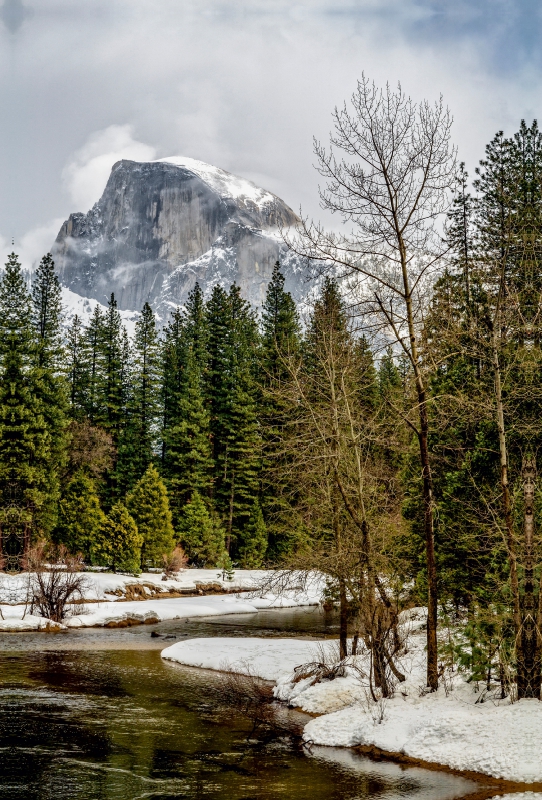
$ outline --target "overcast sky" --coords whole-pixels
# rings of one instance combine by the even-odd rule
[[[121,157],[143,160],[178,154],[200,159],[246,177],[281,196],[293,208],[318,217],[317,176],[313,169],[312,136],[327,140],[333,107],[349,97],[362,70],[379,84],[400,82],[413,99],[436,99],[441,92],[454,115],[454,136],[461,157],[473,171],[486,143],[499,128],[513,134],[522,118],[536,118],[542,98],[541,6],[532,0],[355,0],[141,0],[0,0],[0,97],[3,119],[0,135],[0,233],[6,245],[13,237],[27,262],[49,248],[63,219],[72,211],[86,211],[99,198],[112,164]]]

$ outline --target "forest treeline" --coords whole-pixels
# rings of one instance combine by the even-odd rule
[[[148,304],[140,312],[132,339],[127,336],[113,295],[105,312],[97,305],[87,325],[76,316],[66,326],[52,257],[45,255],[29,286],[16,255],[10,254],[0,284],[0,504],[4,567],[11,568],[31,541],[44,537],[82,554],[87,562],[129,572],[162,564],[162,556],[180,544],[193,564],[223,567],[283,566],[299,575],[319,571],[327,576],[327,599],[340,607],[342,656],[355,652],[359,641],[371,650],[374,684],[385,696],[402,677],[395,663],[398,615],[407,604],[428,605],[428,686],[435,689],[439,668],[431,618],[436,632],[437,599],[444,614],[466,616],[460,640],[449,641],[445,657],[466,664],[476,678],[490,683],[493,670],[505,694],[515,680],[519,696],[540,696],[542,602],[538,521],[542,507],[539,485],[542,427],[542,137],[535,122],[508,139],[500,132],[487,147],[471,187],[464,165],[453,166],[452,196],[443,230],[432,241],[420,235],[398,239],[397,282],[377,261],[376,242],[385,229],[368,228],[373,255],[358,248],[356,263],[343,259],[339,242],[306,224],[299,251],[326,264],[312,308],[301,321],[277,263],[260,316],[243,300],[239,287],[215,288],[206,300],[197,284],[184,308],[175,310],[161,331]],[[335,171],[335,199],[344,217],[344,187]],[[362,276],[358,294],[345,291],[355,270]],[[320,150],[323,172],[338,167]],[[432,256],[421,270],[417,260],[422,249]],[[440,211],[428,204],[423,221]],[[406,279],[417,264],[413,285]]]

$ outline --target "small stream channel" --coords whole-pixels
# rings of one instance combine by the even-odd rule
[[[30,800],[131,800],[152,798],[161,800],[213,798],[219,800],[351,800],[364,798],[424,800],[449,800],[466,797],[476,786],[449,774],[370,761],[351,751],[332,748],[313,748],[312,753],[286,742],[246,742],[250,725],[232,708],[226,719],[215,711],[209,689],[220,676],[208,671],[187,668],[161,660],[160,650],[177,639],[199,636],[300,636],[306,638],[336,635],[335,622],[318,611],[298,609],[194,620],[181,620],[127,629],[90,629],[51,634],[5,634],[0,637],[0,797]],[[163,637],[150,637],[153,630]]]

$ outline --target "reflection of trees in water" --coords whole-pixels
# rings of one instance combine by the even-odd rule
[[[65,635],[40,636],[60,649],[55,652],[31,651],[0,659],[0,684],[20,690],[10,696],[9,690],[0,695],[0,753],[10,749],[9,760],[2,755],[2,787],[10,783],[13,798],[48,800],[114,800],[144,796],[223,800],[287,798],[293,800],[347,800],[353,797],[378,797],[382,800],[408,792],[409,798],[463,796],[464,783],[456,777],[416,770],[414,776],[397,764],[374,764],[352,752],[316,747],[310,757],[287,742],[246,741],[251,728],[232,705],[227,717],[215,707],[213,687],[221,683],[221,675],[163,663],[157,651],[61,652]]]

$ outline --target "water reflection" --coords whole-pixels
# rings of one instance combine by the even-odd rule
[[[448,800],[466,796],[476,787],[454,776],[382,763],[375,764],[351,751],[316,747],[311,753],[284,741],[246,743],[248,724],[232,710],[226,717],[218,715],[208,688],[221,678],[215,673],[194,670],[161,661],[159,649],[127,649],[127,641],[163,648],[164,642],[150,636],[150,629],[142,627],[138,631],[101,631],[99,636],[110,636],[109,646],[122,641],[124,649],[83,650],[84,637],[36,635],[7,637],[13,646],[33,642],[26,650],[5,652],[0,662],[0,798],[129,800],[137,798],[184,798],[188,800],[211,797],[220,800],[360,800],[364,798],[426,800]],[[262,624],[271,632],[279,630],[280,616],[273,615],[259,620],[227,621],[228,635],[262,632]],[[191,635],[203,635],[202,630],[224,636],[224,627],[207,620],[192,624]],[[188,624],[179,622],[160,626],[159,632],[182,636]],[[298,617],[299,628],[306,630],[309,618]],[[59,649],[65,644],[78,642],[81,649]],[[296,619],[284,614],[286,626]]]

